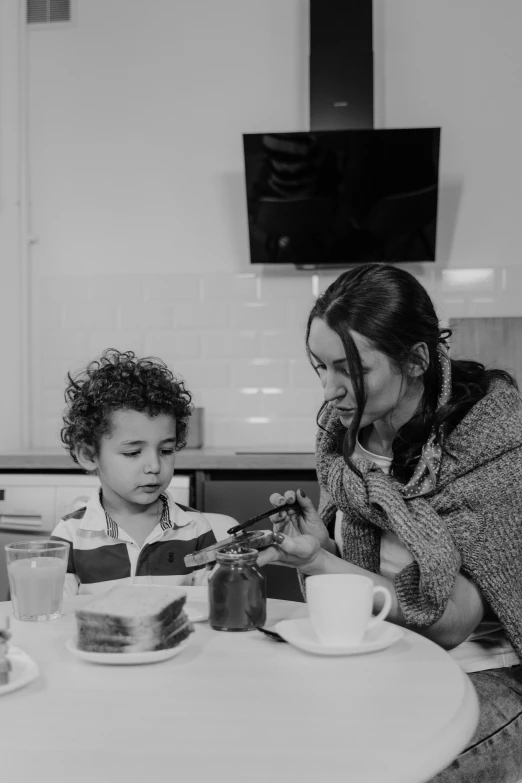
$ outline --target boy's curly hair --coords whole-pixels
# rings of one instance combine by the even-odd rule
[[[111,413],[118,410],[133,410],[144,412],[153,417],[163,413],[173,415],[176,420],[176,451],[181,450],[187,443],[188,421],[193,410],[191,394],[160,359],[150,358],[138,359],[132,351],[120,352],[115,349],[107,349],[98,360],[94,361],[73,377],[68,373],[67,378],[69,382],[64,394],[67,407],[63,416],[64,426],[61,431],[61,440],[68,449],[74,461],[78,462],[75,451],[80,444],[89,445],[97,455],[101,437],[111,430]]]

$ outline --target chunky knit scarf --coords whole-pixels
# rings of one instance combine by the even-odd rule
[[[319,511],[326,526],[332,528],[337,510],[342,511],[342,558],[369,571],[379,574],[381,530],[388,530],[396,534],[415,559],[394,577],[394,586],[401,610],[408,624],[421,627],[433,624],[444,613],[457,575],[461,569],[474,581],[504,626],[517,653],[522,657],[522,569],[522,406],[518,392],[503,382],[496,382],[484,399],[478,402],[449,436],[432,488],[423,487],[424,495],[404,494],[405,487],[393,477],[385,475],[373,462],[354,458],[362,479],[347,466],[341,453],[345,430],[334,408],[328,408],[323,415],[317,437],[316,460],[321,493]],[[433,463],[425,466],[423,477],[429,481],[435,472]],[[518,562],[516,573],[508,563]]]
[[[442,445],[438,442],[436,433],[433,429],[422,451],[418,462],[410,481],[400,489],[405,498],[412,498],[422,496],[435,488],[442,455]],[[438,357],[442,372],[442,384],[437,407],[442,407],[449,401],[451,394],[451,362],[445,349],[439,346]]]

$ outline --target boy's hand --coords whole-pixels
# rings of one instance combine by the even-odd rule
[[[273,493],[269,498],[271,503],[276,507],[285,503],[292,505],[284,510],[268,517],[273,524],[274,533],[282,533],[286,536],[294,537],[300,535],[313,536],[319,543],[321,547],[326,547],[330,539],[327,529],[310,499],[298,488],[297,493],[292,490],[286,491],[284,495]]]

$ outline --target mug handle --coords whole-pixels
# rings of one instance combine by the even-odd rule
[[[372,618],[370,620],[367,627],[368,630],[374,627],[379,623],[383,621],[389,613],[392,604],[392,600],[390,592],[386,587],[378,585],[373,588],[373,595],[379,592],[383,594],[385,599],[384,604],[379,614]]]

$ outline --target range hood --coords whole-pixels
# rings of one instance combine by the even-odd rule
[[[374,121],[373,76],[373,13],[372,0],[310,0],[310,130],[333,130],[373,128]]]

